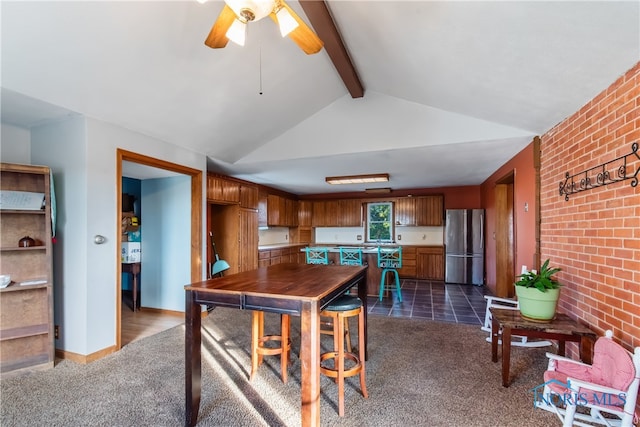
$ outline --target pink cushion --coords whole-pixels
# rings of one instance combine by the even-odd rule
[[[635,370],[632,359],[626,350],[621,346],[610,339],[601,337],[596,342],[594,348],[594,355],[593,366],[591,372],[591,382],[621,390],[627,390],[635,376]]]
[[[631,358],[625,349],[610,339],[602,337],[596,341],[594,348],[594,359],[591,367],[564,361],[556,361],[556,371],[545,371],[544,376],[545,382],[555,380],[566,384],[568,378],[572,378],[625,391],[634,379],[635,375],[635,369]],[[607,395],[588,389],[582,388],[579,394],[591,403],[600,402],[600,406],[618,409],[624,405],[624,401],[616,396]],[[571,393],[571,391],[554,382],[548,384],[553,393],[562,394]],[[607,402],[607,405],[602,405],[601,402]]]

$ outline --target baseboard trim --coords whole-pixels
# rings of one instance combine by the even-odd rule
[[[77,363],[83,364],[87,364],[100,359],[108,355],[116,352],[116,346],[111,346],[106,348],[90,354],[88,355],[84,355],[59,349],[56,349],[55,352],[56,358],[61,359],[70,360]]]

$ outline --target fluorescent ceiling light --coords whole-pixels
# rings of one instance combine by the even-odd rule
[[[365,189],[366,194],[367,193],[384,194],[391,193],[391,188],[385,187],[387,188],[369,188]]]
[[[385,182],[389,181],[389,174],[385,173],[383,174],[374,174],[360,175],[346,176],[326,177],[325,179],[327,183],[332,184],[353,184],[366,183]]]

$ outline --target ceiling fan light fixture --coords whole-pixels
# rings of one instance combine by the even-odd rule
[[[299,26],[298,22],[296,21],[286,8],[281,6],[279,10],[276,13],[276,15],[281,35],[283,37],[287,36],[288,34]]]
[[[326,177],[325,180],[328,184],[336,185],[337,184],[355,184],[366,183],[389,182],[389,173],[384,173],[382,174],[372,174],[360,175],[344,176]]]
[[[230,40],[239,45],[244,47],[246,38],[247,27],[246,23],[236,18],[226,33],[226,37]]]
[[[267,16],[275,10],[275,4],[274,0],[225,0],[225,2],[234,12],[239,17],[243,17],[248,22],[257,21]]]

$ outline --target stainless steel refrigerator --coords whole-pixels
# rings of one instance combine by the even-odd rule
[[[445,234],[445,282],[478,285],[484,285],[484,209],[454,209],[446,211]]]

